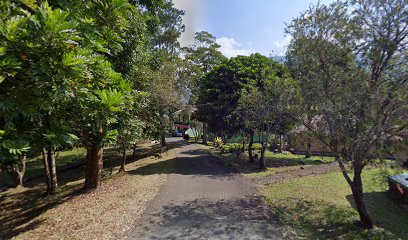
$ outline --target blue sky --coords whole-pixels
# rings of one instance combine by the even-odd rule
[[[217,37],[217,42],[222,46],[221,51],[228,57],[239,55],[247,55],[251,53],[258,52],[266,56],[273,55],[283,55],[285,51],[285,47],[290,40],[289,36],[284,36],[285,23],[289,23],[291,19],[297,16],[303,11],[307,9],[310,4],[316,4],[318,0],[174,0],[176,7],[184,9],[186,13],[184,20],[186,27],[186,31],[181,38],[182,46],[191,43],[194,32],[204,30],[209,32]],[[322,4],[333,2],[333,0],[320,0]]]

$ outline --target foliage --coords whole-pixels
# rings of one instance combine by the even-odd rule
[[[313,6],[290,24],[287,31],[293,37],[287,53],[288,65],[295,79],[299,81],[304,99],[304,114],[299,117],[305,126],[336,153],[344,176],[351,188],[357,204],[363,226],[371,229],[373,225],[364,202],[361,174],[365,166],[378,157],[381,152],[384,141],[402,133],[407,126],[408,86],[406,71],[407,42],[408,30],[406,21],[408,1],[404,0],[388,0],[386,1],[366,1],[336,2],[328,6],[322,5]],[[345,161],[350,162],[355,176],[350,176],[344,165]]]
[[[189,85],[189,89],[191,93],[189,102],[194,104],[197,100],[200,88],[204,75],[211,71],[215,66],[227,60],[218,49],[220,48],[220,45],[216,43],[216,38],[212,35],[204,30],[200,32],[196,32],[194,38],[194,43],[187,47],[183,48],[183,53],[184,51],[186,61],[189,63],[189,67],[190,73],[193,79]]]
[[[239,151],[243,149],[242,144],[240,143],[231,143],[229,144],[219,145],[221,150],[221,153],[231,153]],[[260,150],[262,149],[262,145],[259,143],[255,143],[253,144],[252,145],[252,150]],[[245,150],[248,150],[248,145],[245,145]]]
[[[265,83],[275,77],[281,77],[288,73],[282,65],[266,57],[259,54],[253,54],[250,56],[240,56],[232,58],[227,61],[223,62],[215,67],[206,75],[200,88],[197,104],[198,108],[196,115],[198,119],[207,123],[210,131],[219,135],[228,136],[234,135],[244,127],[242,122],[234,112],[237,108],[240,97],[255,88],[264,89]]]
[[[177,76],[181,76],[183,67],[177,60],[179,45],[177,40],[184,28],[181,19],[183,12],[173,7],[172,1],[156,1],[148,3],[140,1],[119,0],[115,1],[29,1],[8,0],[0,2],[0,83],[3,90],[0,94],[0,129],[15,128],[19,135],[23,136],[35,154],[44,149],[52,156],[58,151],[77,145],[80,139],[87,149],[103,147],[107,143],[119,142],[122,148],[127,148],[143,136],[152,137],[150,129],[160,129],[162,122],[153,120],[162,108],[168,111],[170,107],[177,105],[181,97],[178,93],[186,88]],[[172,73],[173,85],[172,94],[163,94],[168,72]],[[50,168],[55,170],[55,163],[50,160]]]
[[[214,140],[214,145],[215,147],[219,147],[223,145],[224,145],[224,140],[220,137],[216,137]]]
[[[242,150],[242,144],[236,143],[231,143],[233,144],[228,144],[222,145],[220,146],[221,152],[222,153],[232,153],[237,152],[241,150]]]

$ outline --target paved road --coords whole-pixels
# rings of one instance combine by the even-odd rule
[[[254,187],[230,169],[222,165],[217,158],[208,154],[196,145],[179,141],[180,146],[176,150],[175,167],[156,197],[142,216],[126,234],[126,239],[279,239],[284,238],[283,231],[280,223],[272,214],[263,201],[257,196]]]

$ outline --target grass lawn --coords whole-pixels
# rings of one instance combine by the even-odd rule
[[[248,155],[247,151],[243,154],[241,154],[238,160],[235,153],[231,153],[221,154],[220,150],[211,146],[201,145],[211,152],[217,155],[225,160],[226,164],[232,167],[236,167],[243,174],[248,177],[252,178],[256,178],[263,177],[281,172],[285,172],[290,171],[297,170],[301,167],[305,168],[316,165],[320,164],[329,163],[335,161],[334,157],[320,156],[313,156],[306,159],[304,155],[300,155],[288,153],[287,154],[281,153],[275,153],[268,151],[265,153],[267,169],[263,171],[258,168],[258,160],[254,163],[248,163]],[[260,155],[256,149],[253,152],[254,156],[256,154]]]
[[[63,167],[74,163],[84,158],[86,151],[84,148],[75,148],[69,151],[59,152],[56,160],[57,168]],[[27,160],[26,165],[26,169],[25,178],[39,175],[43,174],[44,170],[43,160],[41,155]],[[0,186],[4,186],[8,184],[13,182],[11,178],[6,172],[0,172]]]
[[[266,186],[261,189],[272,209],[291,230],[295,233],[297,238],[302,239],[396,239],[408,239],[408,205],[400,205],[388,198],[386,191],[386,185],[379,178],[379,169],[367,169],[363,177],[366,198],[370,213],[378,229],[371,231],[363,231],[354,224],[358,219],[358,214],[353,208],[354,203],[352,199],[351,191],[340,172],[336,172],[328,174],[297,178],[285,183],[277,184]]]

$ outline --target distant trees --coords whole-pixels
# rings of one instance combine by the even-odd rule
[[[392,0],[380,1],[365,1],[337,2],[328,6],[320,5],[312,7],[289,25],[287,31],[293,38],[287,52],[288,65],[294,78],[299,81],[304,101],[302,107],[305,111],[299,118],[309,130],[334,152],[345,179],[350,186],[357,209],[360,216],[361,226],[369,229],[373,227],[373,222],[368,210],[363,193],[362,172],[367,165],[379,156],[383,142],[407,128],[408,111],[407,50],[408,25],[407,21],[408,5],[407,0]],[[352,174],[346,169],[349,163]]]
[[[250,161],[253,161],[251,145],[253,141],[253,135],[255,131],[266,132],[270,132],[266,129],[276,130],[282,126],[284,110],[288,107],[284,104],[284,101],[291,99],[291,95],[285,96],[286,93],[293,94],[295,83],[290,78],[288,70],[282,65],[266,57],[259,54],[254,54],[250,56],[239,56],[223,62],[214,68],[205,76],[201,85],[198,101],[198,107],[197,116],[207,124],[209,130],[221,136],[230,136],[238,133],[242,130],[250,134],[249,147],[249,151]],[[262,157],[261,157],[260,168],[266,168]],[[278,120],[278,114],[281,114],[281,120]],[[263,156],[265,148],[261,155]]]

